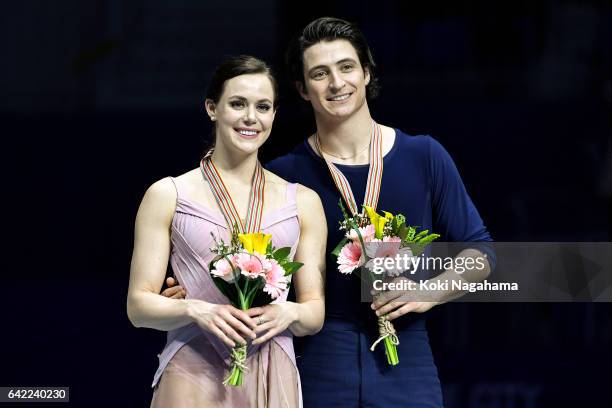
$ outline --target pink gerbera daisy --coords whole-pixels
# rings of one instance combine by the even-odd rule
[[[375,234],[375,229],[372,224],[368,224],[367,226],[359,228],[359,231],[364,241],[365,242],[369,242],[374,238]],[[360,243],[357,233],[354,229],[351,229],[345,236],[355,243]]]
[[[273,260],[269,260],[270,267],[265,274],[265,280],[266,282],[263,290],[270,295],[272,299],[275,299],[281,295],[283,291],[287,289],[287,285],[288,281],[285,276],[285,272],[283,268],[278,264],[276,260],[272,259]]]
[[[337,260],[338,266],[339,271],[346,274],[352,273],[354,269],[360,266],[360,262],[362,253],[361,247],[358,243],[350,242],[341,249],[341,250]]]
[[[212,275],[219,277],[228,282],[232,283],[235,279],[234,273],[231,265],[226,258],[222,258],[217,261],[214,265],[214,269],[210,271]]]
[[[265,276],[264,263],[264,259],[257,254],[241,253],[236,256],[235,261],[242,274],[248,278],[255,279],[261,276]]]

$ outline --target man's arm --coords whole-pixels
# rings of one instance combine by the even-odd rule
[[[492,239],[466,189],[454,162],[446,150],[435,139],[429,138],[429,170],[431,182],[433,217],[433,231],[440,234],[442,241],[464,243],[462,251],[456,255],[453,264],[466,264],[466,260],[470,259],[470,264],[484,265],[480,268],[472,268],[461,273],[449,269],[428,281],[433,284],[440,282],[449,282],[446,290],[406,291],[392,291],[379,295],[371,305],[378,315],[385,315],[391,320],[410,312],[424,312],[436,305],[448,302],[462,296],[467,292],[457,289],[460,285],[452,285],[452,281],[467,282],[479,282],[487,278],[495,264],[495,254],[490,243]],[[408,279],[403,277],[397,279]]]

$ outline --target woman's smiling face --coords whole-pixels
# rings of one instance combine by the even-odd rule
[[[274,100],[275,92],[272,84],[267,75],[263,74],[247,74],[234,77],[225,82],[223,92],[216,104],[211,99],[206,100],[206,109],[209,115],[216,123],[216,145],[237,153],[248,154],[255,152],[269,137],[275,115]]]

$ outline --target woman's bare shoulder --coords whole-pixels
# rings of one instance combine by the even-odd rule
[[[273,173],[266,169],[264,169],[264,171],[266,182],[268,182],[281,185],[281,186],[285,186],[288,182],[288,181],[279,176],[274,173]]]
[[[177,195],[174,183],[170,177],[166,177],[152,183],[145,193],[145,199],[149,199],[158,202],[171,201],[175,201]]]
[[[188,196],[192,194],[194,190],[198,188],[201,184],[202,180],[202,176],[199,168],[195,168],[179,175],[173,178],[173,182],[178,190],[183,191],[181,192],[188,195]]]
[[[177,193],[173,182],[170,177],[166,177],[155,182],[147,189],[142,200],[138,211],[137,220],[137,225],[156,224],[160,222],[168,225],[171,221],[176,207],[177,197]]]
[[[144,206],[150,208],[163,214],[172,214],[175,209],[178,197],[177,184],[180,183],[182,189],[190,189],[194,183],[198,174],[199,169],[194,169],[175,177],[165,177],[154,182],[147,190],[142,201],[141,207]]]
[[[298,183],[297,186],[296,200],[300,203],[304,202],[305,203],[321,203],[320,197],[316,191],[303,185]]]
[[[199,168],[195,168],[193,169],[188,171],[175,177],[175,180],[186,183],[192,183],[200,180],[202,176]]]

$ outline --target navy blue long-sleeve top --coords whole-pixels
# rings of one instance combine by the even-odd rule
[[[407,224],[416,225],[441,235],[439,241],[460,242],[493,241],[467,192],[456,167],[448,152],[431,136],[410,136],[396,129],[396,138],[391,150],[385,155],[381,190],[377,210],[405,214]],[[328,228],[326,270],[326,317],[352,321],[375,320],[375,315],[368,304],[361,304],[360,280],[355,277],[338,272],[336,260],[329,254],[344,236],[339,229],[339,221],[343,219],[338,203],[341,196],[335,186],[325,163],[305,140],[291,152],[268,163],[265,168],[290,182],[297,182],[316,191],[322,200]],[[359,207],[363,202],[369,165],[343,165],[335,163],[350,184]],[[423,319],[413,316],[411,324],[423,324]],[[494,264],[494,253],[489,253],[490,262]]]

